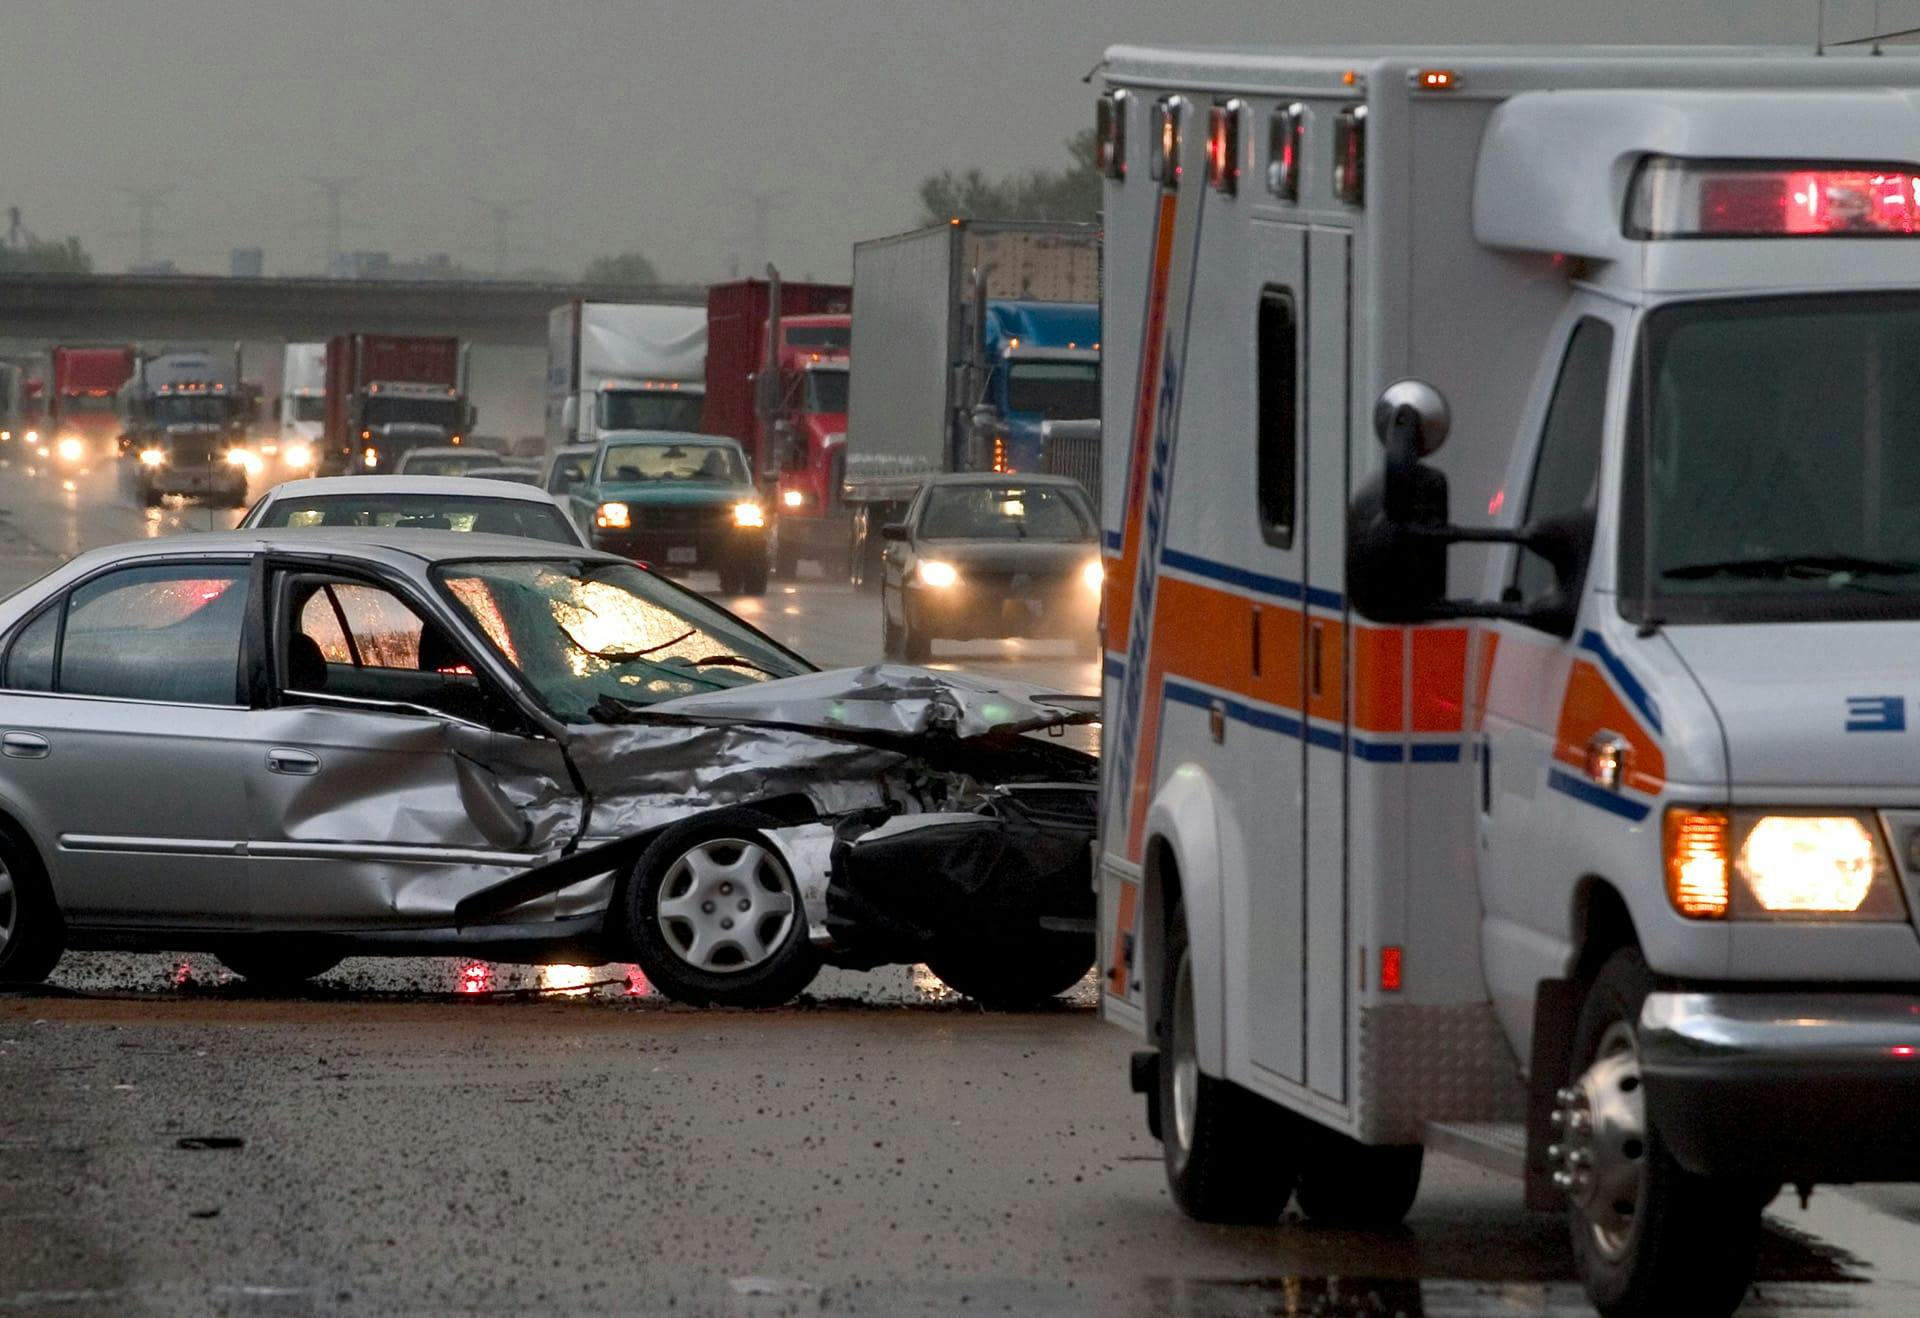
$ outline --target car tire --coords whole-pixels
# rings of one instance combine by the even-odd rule
[[[903,629],[894,623],[887,611],[887,594],[883,586],[881,593],[882,652],[885,659],[894,660],[901,658],[904,646],[904,636]]]
[[[739,593],[750,596],[764,596],[767,592],[769,584],[769,563],[763,551],[743,564],[739,570],[737,584]]]
[[[252,986],[264,989],[292,989],[324,974],[338,966],[344,958],[336,952],[321,946],[269,937],[260,937],[228,945],[217,952],[217,958],[226,968]]]
[[[1637,1052],[1637,1025],[1653,979],[1640,951],[1630,947],[1613,953],[1588,986],[1574,1030],[1568,1086],[1556,1096],[1559,1133],[1578,1127],[1578,1135],[1559,1134],[1560,1140],[1585,1144],[1582,1176],[1568,1191],[1568,1219],[1576,1268],[1593,1306],[1609,1318],[1656,1312],[1684,1313],[1709,1318],[1732,1313],[1744,1299],[1755,1274],[1764,1188],[1731,1178],[1704,1177],[1685,1172],[1665,1149],[1659,1129],[1647,1120]],[[1638,1164],[1629,1199],[1594,1192],[1623,1185],[1611,1173]],[[1584,1120],[1572,1118],[1584,1106]]]
[[[1366,1145],[1338,1132],[1321,1128],[1303,1142],[1302,1159],[1296,1193],[1300,1209],[1308,1218],[1322,1225],[1381,1232],[1401,1225],[1417,1197],[1425,1153],[1420,1145],[1402,1146]]]
[[[149,508],[156,508],[162,506],[164,497],[158,489],[150,486],[142,486],[141,493],[143,506]]]
[[[778,821],[751,809],[733,808],[715,811],[667,828],[645,850],[628,879],[623,902],[630,950],[652,986],[674,1001],[695,1005],[766,1007],[784,1004],[806,989],[818,973],[822,962],[810,939],[807,918],[796,881],[766,834]]]
[[[738,586],[738,579],[734,570],[728,561],[722,560],[717,569],[718,583],[718,592],[724,595],[730,595],[740,593]]]
[[[10,829],[0,828],[0,983],[31,984],[43,982],[56,966],[65,948],[65,924],[43,865],[33,847]]]
[[[949,988],[992,1010],[1022,1010],[1045,1003],[1079,984],[1098,958],[1092,935],[1037,929],[1025,938],[977,941],[938,950],[928,956],[927,967]]]
[[[1168,922],[1164,962],[1170,969],[1161,987],[1161,1055],[1159,1073],[1163,1160],[1170,1193],[1186,1215],[1204,1223],[1265,1224],[1277,1221],[1290,1198],[1298,1175],[1304,1120],[1225,1080],[1205,1075],[1198,1068],[1192,964],[1183,909],[1176,907]]]
[[[910,619],[903,629],[901,643],[901,656],[907,662],[913,664],[924,664],[930,660],[932,638],[922,629],[913,626]]]

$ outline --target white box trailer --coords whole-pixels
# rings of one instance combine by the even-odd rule
[[[605,431],[628,429],[700,430],[705,393],[707,318],[704,305],[593,303],[577,299],[553,309],[549,316],[546,427],[548,452],[569,444],[594,444]]]
[[[1107,54],[1099,119],[1106,206],[1103,516],[1108,569],[1101,884],[1102,1011],[1153,1044],[1134,1061],[1177,1200],[1205,1219],[1272,1218],[1295,1191],[1309,1216],[1364,1225],[1396,1222],[1415,1196],[1423,1147],[1444,1147],[1526,1176],[1529,1203],[1569,1212],[1579,1273],[1605,1312],[1726,1312],[1746,1290],[1761,1206],[1780,1183],[1920,1179],[1920,939],[1920,762],[1911,656],[1920,639],[1920,63],[1756,50],[1194,50],[1118,47]]]

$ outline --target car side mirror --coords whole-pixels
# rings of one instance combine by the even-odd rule
[[[910,538],[909,527],[904,523],[894,522],[884,524],[881,529],[881,536],[883,540],[890,542],[907,542]]]

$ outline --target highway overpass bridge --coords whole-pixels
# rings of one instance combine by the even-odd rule
[[[11,344],[103,341],[155,343],[166,340],[316,341],[346,332],[451,335],[479,344],[522,346],[545,345],[548,310],[573,297],[617,301],[649,301],[705,305],[704,288],[682,285],[645,288],[503,281],[400,281],[311,278],[234,278],[191,275],[0,275],[0,340]]]

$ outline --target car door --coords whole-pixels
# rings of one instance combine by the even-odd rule
[[[246,558],[146,559],[102,572],[62,593],[21,627],[8,645],[0,707],[0,792],[52,854],[47,857],[62,908],[75,922],[199,927],[244,926],[251,911],[246,876],[244,766],[255,753],[241,686],[241,657],[253,570]]]
[[[277,563],[269,581],[264,668],[267,707],[255,711],[263,752],[247,766],[254,886],[259,917],[270,927],[352,929],[448,925],[459,898],[526,868],[573,834],[580,808],[560,747],[517,719],[478,673],[467,645],[396,584],[373,575]]]

